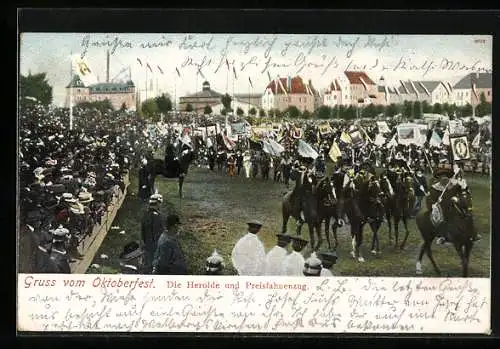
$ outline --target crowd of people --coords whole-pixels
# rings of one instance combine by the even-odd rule
[[[96,110],[74,110],[74,128],[69,130],[69,115],[67,110],[43,107],[36,104],[23,108],[19,118],[19,174],[20,272],[71,273],[71,262],[82,257],[78,246],[88,237],[95,233],[94,228],[111,208],[114,198],[124,194],[126,177],[131,170],[138,171],[139,183],[138,197],[149,203],[141,223],[141,240],[125,244],[120,260],[121,273],[158,274],[188,274],[187,262],[178,239],[180,220],[178,215],[173,214],[163,217],[159,209],[163,199],[162,194],[155,192],[154,175],[148,173],[147,160],[156,151],[164,146],[165,134],[154,130],[134,113],[121,111],[102,113]],[[396,124],[392,125],[389,132],[382,132],[373,124],[362,126],[363,135],[361,144],[346,136],[353,124],[332,124],[329,132],[321,133],[318,125],[310,122],[292,124],[285,122],[280,130],[265,137],[280,143],[283,148],[280,152],[269,151],[257,137],[243,137],[231,144],[225,141],[227,134],[206,135],[188,145],[196,154],[195,164],[232,176],[258,177],[288,186],[304,171],[322,179],[326,174],[328,158],[334,163],[333,172],[343,171],[355,175],[378,168],[385,168],[389,172],[406,171],[415,176],[415,190],[417,198],[414,209],[418,213],[429,190],[424,174],[440,167],[450,167],[454,164],[449,144],[430,145],[433,131],[443,138],[445,128],[437,125],[427,131],[425,143],[418,145],[393,143]],[[313,253],[306,261],[301,253],[307,244],[307,240],[278,233],[276,246],[266,253],[258,237],[261,222],[249,222],[248,234],[236,243],[232,255],[232,264],[240,275],[328,275],[328,270],[335,262],[335,255]],[[477,123],[465,124],[469,143],[480,133],[481,141],[468,164],[474,170],[474,163],[482,163],[481,173],[488,174],[491,157],[491,135],[486,128],[479,129]],[[206,274],[219,275],[225,269],[222,257],[215,251],[206,261]],[[299,127],[302,131],[301,138],[318,156],[310,156],[301,150],[293,131]],[[189,134],[175,131],[175,139],[182,140]],[[384,136],[385,142],[377,144],[373,141],[379,134]],[[169,137],[174,131],[169,124],[165,129]],[[287,248],[290,244],[293,250],[288,255]]]

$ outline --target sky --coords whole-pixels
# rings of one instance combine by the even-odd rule
[[[65,87],[71,79],[71,54],[79,54],[85,57],[92,71],[102,83],[106,81],[106,51],[110,52],[110,78],[128,80],[130,71],[131,78],[140,90],[141,98],[145,98],[147,84],[148,96],[163,92],[168,93],[175,98],[201,90],[202,83],[206,80],[210,82],[211,88],[221,93],[263,93],[271,78],[291,76],[299,76],[306,80],[311,80],[316,89],[323,90],[346,70],[365,71],[375,83],[383,76],[388,86],[396,86],[400,80],[437,80],[448,81],[453,84],[471,72],[492,72],[492,37],[487,35],[329,35],[251,34],[205,34],[188,33],[184,34],[80,33],[21,33],[19,74],[24,75],[44,72],[53,88],[55,105],[63,106],[65,96]],[[145,67],[147,62],[152,69],[152,73]]]

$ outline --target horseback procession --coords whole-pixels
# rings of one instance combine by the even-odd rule
[[[271,181],[284,188],[280,212],[271,213],[281,220],[281,229],[276,235],[276,245],[267,252],[259,236],[263,223],[257,220],[248,221],[248,233],[235,242],[230,261],[239,275],[331,276],[333,266],[348,257],[339,255],[340,234],[348,234],[351,241],[350,258],[359,263],[366,263],[362,252],[366,233],[371,234],[370,253],[379,256],[385,240],[379,233],[382,226],[387,225],[389,244],[404,251],[410,233],[408,223],[415,220],[422,242],[415,266],[416,275],[421,275],[423,254],[429,258],[437,275],[441,273],[431,253],[433,241],[454,246],[461,261],[462,276],[467,277],[470,253],[475,242],[481,238],[475,226],[471,192],[465,177],[465,171],[472,158],[469,136],[449,133],[436,145],[437,130],[429,129],[422,134],[417,127],[397,124],[386,133],[372,125],[364,127],[356,122],[341,124],[306,122],[302,124],[286,121],[259,134],[246,122],[244,132],[235,135],[229,126],[209,128],[191,120],[147,125],[132,117],[127,117],[128,126],[121,127],[107,119],[97,118],[91,128],[81,128],[81,133],[65,130],[60,121],[36,128],[28,125],[22,132],[21,229],[26,236],[22,244],[23,253],[33,256],[22,269],[31,272],[71,272],[70,261],[79,257],[76,247],[82,235],[89,234],[113,197],[125,193],[123,176],[133,170],[137,175],[137,197],[147,206],[141,221],[141,241],[124,242],[120,260],[120,272],[125,273],[154,274],[188,274],[187,258],[178,239],[182,213],[163,215],[158,208],[163,202],[163,194],[158,192],[157,182],[171,178],[178,182],[178,196],[182,201],[191,168],[220,176],[241,177],[257,188],[259,171],[262,181]],[[225,261],[215,249],[205,261],[207,275],[223,274]],[[53,132],[62,142],[52,147]],[[304,238],[302,229],[306,224],[309,238]],[[295,220],[295,229],[289,229],[289,219]],[[51,119],[40,117],[39,124]]]

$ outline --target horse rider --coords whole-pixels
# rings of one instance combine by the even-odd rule
[[[414,186],[415,196],[416,200],[415,201],[414,214],[412,215],[416,216],[417,213],[421,210],[423,197],[424,198],[428,193],[428,185],[427,180],[420,166],[416,168]]]
[[[145,274],[144,269],[144,251],[141,247],[139,243],[132,241],[124,246],[123,250],[119,257],[119,262],[121,274]]]
[[[156,193],[150,196],[148,210],[144,213],[141,223],[141,239],[144,245],[145,255],[145,259],[144,272],[147,274],[151,273],[152,266],[154,255],[159,237],[163,233],[166,228],[164,219],[160,211],[160,205],[163,200],[161,194]]]

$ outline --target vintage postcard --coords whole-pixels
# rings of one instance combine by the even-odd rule
[[[44,33],[24,32],[20,34],[18,141],[18,296],[17,331],[83,332],[400,333],[419,334],[442,333],[490,334],[492,87],[492,35],[405,35],[129,33]]]

